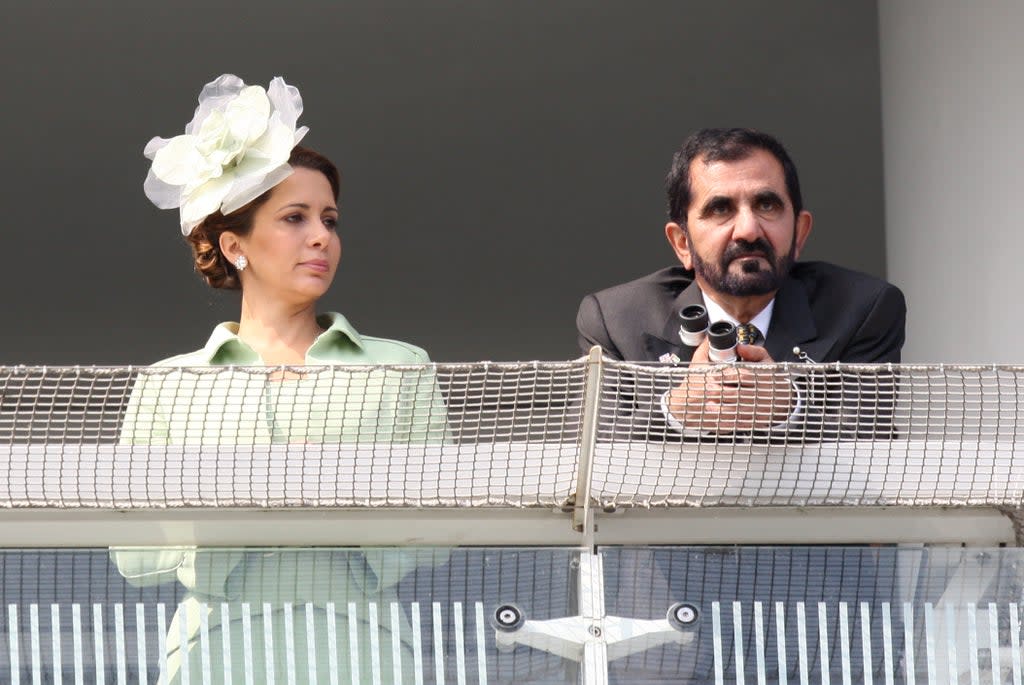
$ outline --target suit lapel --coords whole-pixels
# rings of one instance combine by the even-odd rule
[[[680,320],[678,314],[681,309],[692,304],[703,304],[703,296],[697,284],[694,280],[674,298],[662,330],[655,333],[643,332],[644,346],[647,361],[659,361],[664,354],[675,354],[682,361],[686,362],[691,359],[695,348],[683,344],[679,334]]]
[[[793,355],[793,346],[803,346],[816,338],[817,332],[807,295],[802,283],[791,277],[787,277],[777,293],[769,329],[766,339],[765,347],[773,359],[778,362],[789,361],[796,361]],[[817,349],[804,349],[813,359],[817,360],[814,354]]]

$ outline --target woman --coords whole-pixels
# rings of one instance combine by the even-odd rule
[[[226,74],[205,87],[185,135],[169,140],[154,138],[145,150],[153,164],[146,182],[146,194],[161,208],[180,207],[182,230],[192,249],[196,269],[211,287],[242,290],[240,322],[219,324],[203,349],[158,362],[155,369],[139,372],[122,428],[121,444],[237,445],[340,442],[439,442],[444,436],[444,406],[430,368],[362,368],[338,371],[333,365],[425,364],[430,361],[422,349],[402,342],[360,335],[341,314],[315,312],[336,273],[341,253],[338,222],[339,173],[323,155],[297,145],[307,130],[295,126],[303,105],[297,90],[276,77],[266,91]],[[385,682],[404,681],[411,665],[411,631],[404,616],[391,610],[396,582],[418,565],[444,563],[445,551],[205,551],[175,550],[116,550],[111,554],[122,575],[137,587],[178,580],[189,590],[168,629],[162,682],[179,682],[186,668],[192,682],[223,682],[227,671],[238,682],[309,680],[350,682],[356,668],[365,679],[377,670]],[[253,453],[235,450],[229,459]]]

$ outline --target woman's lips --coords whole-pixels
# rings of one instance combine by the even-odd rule
[[[312,260],[301,263],[301,266],[304,266],[321,273],[325,273],[329,271],[329,263],[325,260]]]

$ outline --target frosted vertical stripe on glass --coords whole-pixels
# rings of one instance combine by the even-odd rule
[[[866,602],[860,602],[860,618],[863,667],[862,671],[863,685],[873,685],[873,666],[871,644],[870,621],[870,605]]]
[[[18,636],[19,631],[17,605],[15,604],[8,604],[8,640],[12,681],[16,685],[20,683],[20,652]]]
[[[809,685],[809,658],[807,644],[807,633],[805,609],[805,604],[801,601],[796,604],[797,622],[798,656],[799,664],[800,685]]]
[[[989,603],[988,607],[989,629],[988,639],[991,657],[991,667],[993,675],[993,682],[998,682],[998,675],[1001,671],[1001,663],[999,643],[998,611],[996,603]],[[1017,644],[1012,641],[1011,644]]]
[[[73,652],[74,663],[75,667],[75,685],[84,685],[84,653],[81,614],[81,609],[79,603],[73,603],[72,608]]]
[[[220,631],[221,629],[224,681],[225,685],[233,685],[233,664],[231,644],[231,626],[230,607],[228,603],[222,602],[220,606]]]
[[[31,603],[29,607],[30,619],[30,636],[31,662],[33,685],[41,685],[41,653],[39,629],[39,613],[37,603]]]
[[[415,681],[415,685],[424,685],[424,669],[422,647],[422,638],[420,604],[417,602],[413,602],[410,608],[413,643],[414,675]]]
[[[362,685],[360,678],[359,645],[357,615],[357,608],[355,602],[348,602],[348,620],[349,642],[350,648],[349,652],[351,685]]]
[[[307,602],[304,607],[306,620],[307,655],[308,663],[308,683],[311,685],[317,685],[318,681],[317,666],[317,661],[315,632],[315,618],[314,607],[311,602]]]
[[[189,648],[188,631],[188,624],[189,622],[187,609],[183,604],[179,604],[176,615],[180,617],[179,626],[179,649],[177,650],[180,657],[180,665],[179,672],[183,685],[190,685],[190,661],[193,656]]]
[[[400,605],[396,602],[390,602],[390,622],[391,642],[393,673],[393,683],[402,683],[402,654],[400,630],[401,623],[400,610]]]
[[[486,652],[486,625],[484,615],[482,602],[477,601],[475,605],[476,629],[476,648],[478,667],[478,679],[479,685],[487,685]]]
[[[127,662],[125,643],[123,605],[120,603],[115,603],[113,608],[114,612],[115,644],[115,661],[118,685],[127,685]]]
[[[904,661],[906,668],[906,685],[915,685],[916,675],[913,632],[914,628],[913,605],[909,602],[903,603],[904,627]]]
[[[955,612],[955,606],[952,604],[946,604],[945,608],[946,628],[946,636],[948,659],[948,671],[949,685],[958,685],[958,677],[959,671],[957,653],[957,635],[958,635]]]
[[[275,670],[275,660],[274,653],[277,646],[274,643],[273,631],[272,610],[271,604],[266,602],[262,604],[262,620],[264,627],[264,654],[266,673],[268,680],[268,685],[274,685],[276,677]]]
[[[282,613],[284,627],[285,673],[286,681],[287,685],[297,685],[296,658],[295,649],[296,651],[294,628],[293,606],[291,602],[283,602]]]
[[[95,684],[100,685],[105,685],[105,663],[103,633],[102,605],[98,603],[92,604],[93,612],[93,642],[95,658]]]
[[[976,607],[975,603],[971,602],[966,605],[968,642],[968,654],[969,670],[971,678],[971,685],[980,685],[980,676],[978,660],[978,649]]]
[[[1011,651],[1011,661],[1013,685],[1021,685],[1022,679],[1021,651],[1017,646],[1021,644],[1020,635],[1020,627],[1017,603],[1009,603],[1008,607],[1009,621],[1010,643],[1014,648]]]
[[[161,602],[157,604],[157,630],[158,656],[160,672],[165,674],[168,672],[167,655],[167,628],[165,604]]]
[[[463,614],[461,602],[457,601],[453,603],[453,612],[456,659],[456,671],[457,685],[466,685],[466,673]]]
[[[62,645],[61,636],[61,623],[60,608],[58,604],[54,603],[50,606],[51,612],[51,645],[53,669],[53,679],[54,685],[63,685]],[[144,681],[140,685],[147,685]]]
[[[242,644],[245,668],[245,685],[255,685],[254,675],[254,665],[256,656],[254,652],[251,613],[251,605],[247,602],[243,602],[241,605],[243,643]]]
[[[210,646],[209,625],[209,614],[212,608],[207,604],[200,601],[199,608],[199,654],[203,685],[207,685],[207,683],[212,683],[212,670]]]
[[[788,661],[786,651],[785,604],[780,601],[775,603],[776,615],[776,639],[777,655],[779,667],[779,685],[788,685]]]
[[[736,685],[745,685],[744,645],[743,640],[741,603],[737,601],[732,602],[733,620],[734,644],[734,657],[735,679]]]
[[[840,602],[838,608],[839,630],[839,636],[842,677],[843,685],[852,685],[850,645],[850,636],[848,614],[848,606],[846,602]]]
[[[724,685],[724,670],[722,640],[722,628],[719,602],[712,602],[712,630],[714,657],[714,661],[715,681],[716,685]]]
[[[828,632],[826,606],[824,602],[819,602],[817,606],[818,610],[818,624],[820,657],[821,679],[821,685],[830,685],[830,669],[828,645]]]
[[[148,685],[148,671],[147,650],[146,629],[145,606],[141,603],[136,603],[136,638],[137,664],[139,681],[139,685]]]
[[[766,685],[767,679],[765,653],[765,638],[764,627],[763,604],[759,601],[755,601],[753,605],[754,612],[755,646],[755,656],[757,672],[757,679],[758,685]]]
[[[370,660],[372,679],[372,685],[382,685],[382,667],[380,659],[380,639],[379,630],[380,624],[378,612],[378,605],[374,602],[368,603],[368,630],[370,642]]]
[[[895,685],[895,668],[892,625],[891,606],[889,602],[884,602],[881,604],[882,618],[882,643],[883,659],[885,675],[885,685]]]
[[[937,684],[937,665],[935,660],[936,650],[936,630],[933,606],[931,603],[925,603],[924,607],[925,611],[925,637],[926,659],[929,685]]]
[[[337,649],[337,638],[336,607],[334,602],[328,602],[325,606],[329,673],[330,677],[329,681],[330,685],[340,685],[339,680],[339,657]]]
[[[443,657],[444,653],[442,616],[440,603],[432,602],[435,657],[435,679],[436,685],[444,685],[445,681]]]

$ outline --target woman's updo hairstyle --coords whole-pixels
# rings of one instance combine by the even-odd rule
[[[237,269],[221,252],[219,244],[221,234],[228,230],[240,236],[246,236],[252,230],[254,214],[265,203],[273,191],[273,187],[237,210],[225,215],[218,210],[207,217],[191,231],[187,238],[193,253],[195,269],[211,287],[238,290],[241,286]],[[297,145],[292,151],[287,163],[294,168],[304,168],[321,172],[329,182],[336,201],[340,191],[340,175],[334,164],[328,159],[314,150]]]

